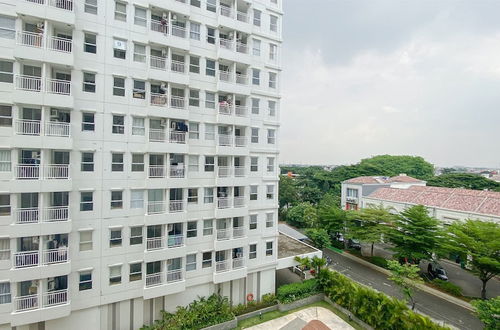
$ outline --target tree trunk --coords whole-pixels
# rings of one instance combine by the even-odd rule
[[[481,280],[482,282],[482,288],[481,293],[481,297],[484,301],[486,298],[486,285],[488,280],[483,279]]]
[[[374,242],[372,242],[371,245],[371,257],[373,257],[374,253]]]

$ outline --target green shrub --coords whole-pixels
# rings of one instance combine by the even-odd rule
[[[338,249],[344,249],[344,243],[337,240],[332,240],[331,243],[332,246]]]
[[[259,302],[253,301],[249,302],[245,305],[246,304],[240,304],[232,308],[232,312],[236,315],[241,315],[255,311],[264,308],[271,306],[276,304],[277,302],[276,296],[273,294],[266,294],[262,296],[262,300]]]
[[[280,303],[286,304],[315,294],[321,291],[317,279],[310,279],[302,282],[288,284],[281,286],[277,289],[277,298]]]
[[[192,302],[186,307],[179,306],[175,313],[169,313],[165,311],[162,311],[162,317],[160,320],[156,320],[152,326],[143,326],[141,330],[183,330],[200,329],[217,324],[229,321],[234,318],[228,299],[219,295],[213,294],[207,298],[202,297]]]
[[[458,297],[462,296],[462,291],[461,287],[457,285],[450,282],[435,278],[432,282],[433,284],[442,290],[453,295]]]
[[[386,268],[387,270],[387,260],[384,258],[376,256],[372,256],[371,258],[370,256],[370,262],[380,267]]]

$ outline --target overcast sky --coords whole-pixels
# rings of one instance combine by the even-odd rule
[[[349,164],[377,154],[402,154],[419,155],[438,166],[466,165],[471,166],[500,167],[500,1],[496,0],[405,0],[356,0],[284,0],[284,28],[281,128],[281,163]]]

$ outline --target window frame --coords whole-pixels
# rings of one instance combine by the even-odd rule
[[[82,212],[93,211],[93,191],[81,191],[80,194],[80,211]],[[87,194],[90,194],[91,199],[89,200],[84,200],[84,193],[85,195],[86,196],[90,196]],[[90,207],[88,206],[89,204],[90,206]]]
[[[111,201],[110,206],[111,210],[122,209],[123,209],[123,190],[112,190],[111,193]],[[114,199],[114,195],[119,193],[120,194],[119,199]],[[118,197],[117,195],[116,197]]]
[[[79,231],[79,252],[93,251],[93,230],[82,230],[84,231]],[[87,233],[90,237],[86,240],[83,240],[82,242],[82,235],[87,235]],[[82,248],[83,245],[86,248]]]
[[[130,229],[129,245],[131,246],[136,245],[142,245],[143,243],[143,239],[144,233],[143,226],[131,226]],[[133,230],[139,228],[140,230],[140,235],[136,235],[138,234],[136,232],[134,236]],[[138,242],[135,241],[140,241]]]

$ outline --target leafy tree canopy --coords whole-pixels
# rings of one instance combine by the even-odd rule
[[[308,228],[310,229],[306,229],[305,233],[312,241],[317,248],[322,249],[329,246],[331,244],[330,237],[328,233],[325,229],[321,228]]]
[[[476,174],[466,173],[448,173],[437,176],[427,180],[427,185],[430,186],[446,187],[451,188],[462,188],[478,190],[482,190],[487,189],[496,191],[500,191],[500,183],[494,181],[484,177]]]
[[[311,204],[307,202],[303,202],[289,208],[286,214],[286,221],[291,225],[301,228],[305,228],[314,226],[317,220],[317,212],[315,207]]]
[[[485,330],[489,330],[500,329],[500,297],[496,297],[488,300],[478,300],[472,301],[472,304],[475,308],[479,318],[485,325]]]

